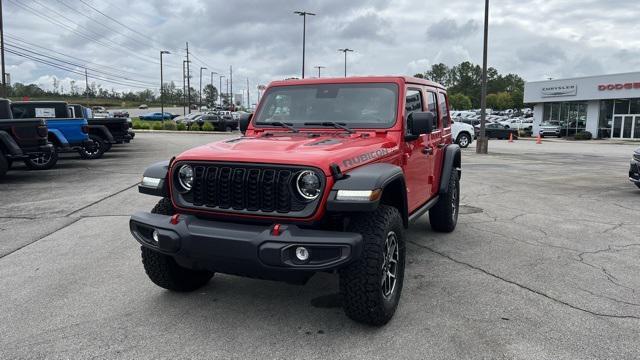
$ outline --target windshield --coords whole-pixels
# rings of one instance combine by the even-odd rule
[[[296,86],[286,86],[271,88],[265,96],[259,112],[255,118],[256,123],[285,122],[297,127],[312,122],[332,122],[343,123],[349,127],[386,128],[391,127],[396,120],[398,85],[387,83],[373,83],[371,84],[316,84]]]

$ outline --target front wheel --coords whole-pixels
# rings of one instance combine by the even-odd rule
[[[471,142],[470,137],[471,136],[466,133],[463,133],[459,134],[457,139],[456,142],[461,148],[467,148],[470,144]]]
[[[438,201],[434,207],[430,209],[429,214],[430,223],[433,230],[440,232],[451,232],[456,228],[458,218],[460,190],[458,171],[454,167],[450,175],[449,182],[446,193],[440,195]]]
[[[384,325],[392,319],[398,305],[403,285],[405,262],[405,245],[402,220],[399,211],[393,207],[381,205],[376,211],[358,216],[351,221],[349,231],[359,233],[363,236],[362,252],[359,258],[339,272],[340,278],[340,293],[345,313],[350,318],[358,322],[376,326]]]
[[[189,269],[181,266],[170,256],[158,252],[143,246],[141,247],[142,261],[145,271],[150,280],[158,286],[172,291],[181,292],[188,292],[193,291],[207,284],[213,276],[213,272]],[[175,212],[169,198],[162,198],[152,210],[151,213],[166,215],[173,215]]]
[[[2,152],[0,152],[0,178],[4,176],[9,169],[10,167],[9,161],[6,158]]]
[[[24,160],[25,165],[30,169],[35,170],[47,170],[53,168],[56,164],[58,160],[58,154],[55,148],[48,153],[37,153],[28,159]]]
[[[232,132],[233,130],[231,126],[226,126],[225,131],[228,132]]]

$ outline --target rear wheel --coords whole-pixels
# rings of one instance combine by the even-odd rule
[[[158,286],[172,291],[181,292],[188,292],[193,291],[207,284],[213,276],[213,272],[188,269],[177,264],[173,257],[158,252],[143,246],[141,247],[142,261],[145,271],[150,280]],[[156,214],[171,215],[175,212],[169,198],[163,198],[156,205],[151,212]]]
[[[355,321],[371,325],[380,326],[386,324],[393,316],[398,305],[403,285],[405,262],[405,246],[402,221],[399,211],[393,207],[381,205],[376,211],[358,216],[351,221],[349,231],[360,233],[363,237],[362,252],[359,258],[345,268],[340,271],[340,293],[344,310],[347,316]]]
[[[90,148],[84,147],[84,146],[79,149],[78,152],[83,159],[97,159],[101,158],[105,151],[105,141],[100,137],[96,135],[89,135],[89,139],[92,144]]]
[[[434,207],[430,209],[429,214],[430,223],[433,230],[440,232],[451,232],[456,228],[459,209],[459,198],[460,192],[458,171],[454,168],[451,173],[446,193],[441,195],[440,196],[438,201]]]
[[[37,153],[33,155],[29,158],[24,161],[25,165],[30,169],[35,170],[47,170],[53,168],[56,164],[58,160],[58,154],[56,149],[52,148],[51,152],[47,153]]]
[[[2,152],[0,152],[0,177],[3,177],[9,169],[10,165],[8,160],[6,158]]]
[[[225,131],[228,132],[232,132],[233,130],[231,126],[226,126]]]

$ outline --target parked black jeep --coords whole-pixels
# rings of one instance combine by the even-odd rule
[[[12,119],[10,103],[7,99],[0,99],[0,178],[4,176],[11,167],[13,161],[37,162],[41,158],[49,157],[54,147],[48,141],[48,129],[44,120],[40,119]]]
[[[88,120],[89,132],[90,136],[98,137],[104,144],[105,152],[110,150],[113,144],[118,144],[129,143],[135,135],[132,129],[128,118],[123,117],[103,118],[94,118],[93,113],[90,109],[78,104],[70,104],[69,109],[73,117],[82,117]]]
[[[640,187],[640,148],[637,148],[634,152],[631,162],[630,166],[629,175],[629,180],[635,184],[639,189]]]

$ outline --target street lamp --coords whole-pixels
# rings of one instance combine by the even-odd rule
[[[303,17],[303,38],[302,59],[302,79],[306,78],[305,77],[305,58],[306,36],[306,17],[307,15],[311,16],[315,16],[317,14],[304,11],[294,11],[294,14],[296,14]]]
[[[160,97],[161,107],[162,121],[163,129],[164,127],[164,120],[165,116],[164,111],[164,99],[163,92],[164,94],[163,77],[163,55],[167,54],[171,54],[170,53],[169,51],[161,50],[160,53],[160,77],[161,75]]]
[[[354,50],[347,48],[343,48],[345,49],[340,49],[337,51],[345,53],[344,54],[344,76],[347,77],[347,53],[349,52],[353,52]]]
[[[219,96],[219,105],[221,109],[223,105],[222,92],[222,78],[225,78],[225,75],[220,75],[219,78],[219,90],[218,88]]]
[[[321,76],[321,69],[326,68],[325,66],[316,66],[314,67],[318,69],[318,78],[322,77]]]
[[[200,86],[199,95],[199,109],[198,109],[200,112],[202,105],[202,71],[208,69],[205,67],[200,67],[200,83],[199,88]]]
[[[488,140],[486,137],[486,109],[487,87],[487,69],[488,37],[489,15],[489,0],[485,0],[485,8],[484,31],[483,67],[482,78],[481,105],[481,117],[479,137],[477,141],[476,150],[477,154],[488,154]]]
[[[212,90],[212,94],[213,96],[213,91],[214,87],[213,82],[213,78],[215,74],[219,74],[216,72],[211,72],[210,77],[210,83]],[[215,105],[215,101],[211,103],[213,104],[211,105]]]

